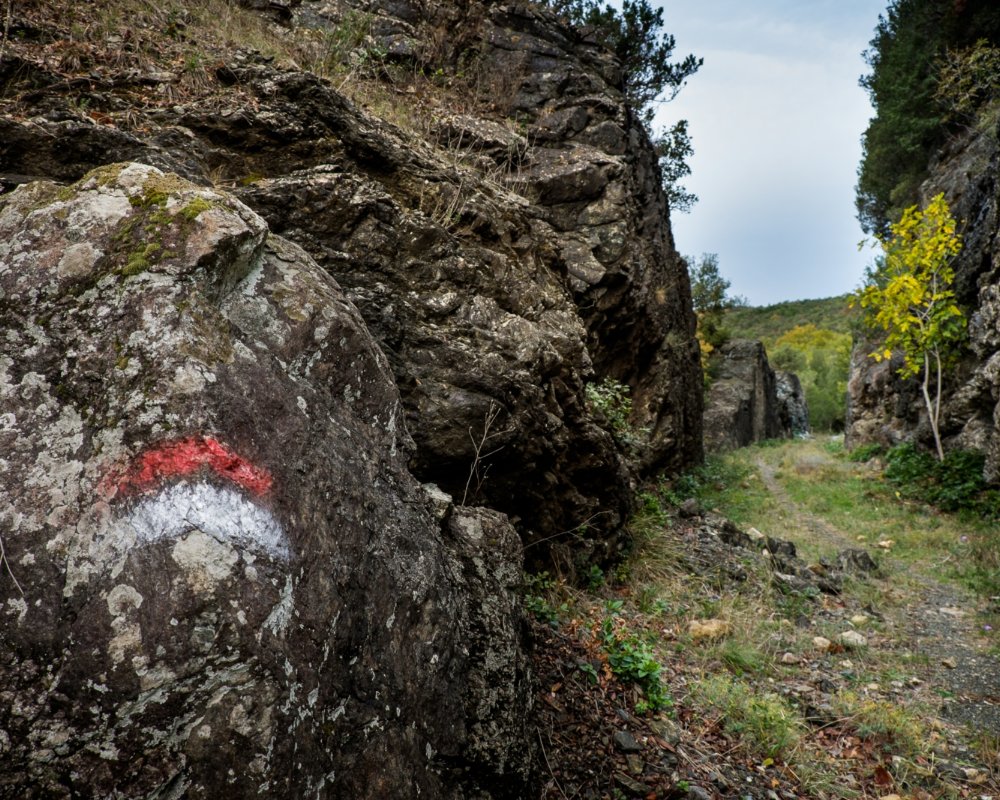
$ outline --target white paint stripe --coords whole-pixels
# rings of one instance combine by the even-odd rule
[[[167,487],[157,495],[143,501],[133,509],[129,521],[136,532],[138,543],[152,543],[168,539],[177,539],[196,529],[222,542],[228,542],[241,548],[261,550],[276,558],[287,560],[290,553],[288,541],[281,524],[269,511],[256,505],[237,491],[220,488],[204,483],[182,483]]]

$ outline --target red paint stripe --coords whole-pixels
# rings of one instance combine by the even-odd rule
[[[274,482],[269,472],[254,465],[213,438],[205,436],[196,436],[160,444],[141,453],[125,469],[114,469],[106,475],[99,488],[102,494],[109,495],[116,493],[142,493],[152,490],[165,480],[177,477],[185,477],[207,469],[259,496],[267,493]]]

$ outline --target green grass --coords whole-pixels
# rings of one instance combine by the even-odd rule
[[[668,498],[677,503],[688,498],[695,499],[705,510],[717,510],[738,524],[756,526],[762,519],[779,520],[784,516],[783,510],[764,485],[752,462],[753,456],[760,449],[768,449],[774,446],[772,442],[765,442],[755,447],[743,449],[730,454],[709,457],[704,465],[675,479],[667,490]]]
[[[719,722],[728,733],[739,738],[741,745],[755,754],[770,758],[786,756],[801,740],[804,727],[802,719],[786,700],[775,694],[761,691],[743,682],[724,675],[714,675],[692,685],[691,696],[697,704],[719,715]]]

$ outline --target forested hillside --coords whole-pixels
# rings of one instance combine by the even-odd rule
[[[861,84],[869,93],[876,113],[863,137],[863,159],[858,171],[857,202],[859,219],[865,231],[884,234],[903,209],[918,202],[920,185],[928,175],[928,166],[935,152],[953,134],[975,121],[974,109],[995,80],[996,70],[989,67],[989,47],[1000,43],[1000,5],[994,0],[963,0],[959,3],[936,0],[894,0],[881,18],[865,58],[872,71],[861,79]]]

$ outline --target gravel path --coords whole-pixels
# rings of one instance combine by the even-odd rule
[[[975,618],[975,600],[958,587],[946,585],[917,572],[917,567],[910,567],[911,577],[918,577],[925,590],[918,596],[911,596],[901,609],[893,612],[894,634],[898,647],[928,657],[928,668],[923,678],[946,699],[940,711],[946,719],[967,726],[972,733],[1000,737],[1000,659],[986,652],[978,639]],[[792,516],[795,527],[817,534],[839,547],[854,547],[856,543],[824,519],[813,514],[794,501],[777,478],[775,467],[759,457],[756,462],[763,485]]]

